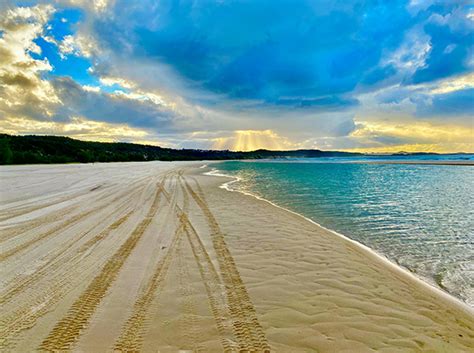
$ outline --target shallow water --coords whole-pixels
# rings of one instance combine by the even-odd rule
[[[368,246],[423,278],[437,285],[474,307],[474,166],[378,164],[362,164],[340,163],[333,159],[329,161],[304,159],[292,161],[232,161],[220,163],[214,166],[221,172],[241,178],[239,182],[231,184],[233,188],[255,194],[308,217],[326,227],[341,233]]]

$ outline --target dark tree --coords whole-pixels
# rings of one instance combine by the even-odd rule
[[[360,155],[355,153],[336,152],[315,150],[276,151],[260,150],[248,152],[236,152],[225,150],[172,149],[155,146],[126,143],[107,143],[82,141],[60,136],[17,136],[0,134],[0,164],[64,163],[116,162],[125,161],[143,161],[160,160],[164,161],[193,160],[213,160],[279,158],[307,158]]]

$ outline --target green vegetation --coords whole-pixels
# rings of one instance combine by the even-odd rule
[[[176,149],[163,148],[155,146],[126,143],[110,143],[82,141],[60,136],[16,136],[4,134],[0,134],[0,164],[31,164],[108,162],[141,161],[161,160],[166,161],[191,160],[211,160],[244,159],[285,158],[303,158],[359,155],[355,153],[337,152],[313,150],[278,151],[260,150],[249,152],[235,152],[226,150],[220,151],[216,150]]]

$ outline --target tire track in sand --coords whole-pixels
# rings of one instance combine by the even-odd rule
[[[114,346],[114,351],[131,352],[136,352],[140,351],[145,333],[147,332],[149,322],[148,317],[149,309],[155,299],[156,293],[163,284],[174,256],[181,242],[184,226],[182,220],[178,218],[179,221],[170,244],[166,252],[158,262],[154,270],[152,275],[145,285],[143,290],[138,298],[134,303],[132,312],[124,324],[120,335],[116,340]],[[176,203],[175,199],[176,191],[171,195],[165,188],[165,184],[162,183],[160,190],[167,200],[169,207]]]
[[[223,284],[207,250],[199,235],[187,216],[184,219],[186,222],[185,232],[203,282],[205,287],[209,305],[212,313],[224,352],[232,352],[238,350],[235,342],[235,338],[232,331],[231,316],[228,307]],[[189,203],[189,194],[184,185],[183,178],[180,176],[180,184],[185,200],[185,205]],[[184,213],[178,207],[177,213]]]
[[[147,326],[148,322],[147,318],[148,310],[154,299],[156,293],[163,283],[176,250],[178,242],[180,242],[183,231],[183,224],[181,221],[174,234],[173,239],[166,253],[158,263],[156,267],[153,275],[148,282],[142,294],[135,303],[132,314],[127,320],[118,339],[116,341],[114,347],[114,351],[129,352],[140,352],[144,334],[147,330]]]
[[[191,250],[189,246],[187,247],[186,239],[182,238],[178,244],[176,252],[176,267],[178,282],[179,303],[182,314],[179,318],[179,324],[180,330],[183,334],[183,349],[189,349],[195,352],[202,352],[203,349],[199,341],[199,334],[198,332],[199,324],[196,307],[196,292],[191,281],[189,265],[187,259],[187,252]]]
[[[223,285],[206,250],[204,245],[191,223],[186,222],[185,232],[205,287],[210,308],[216,324],[217,329],[224,352],[230,352],[235,351],[237,347],[234,342],[234,336],[232,331],[231,316],[227,308],[226,299],[224,293]]]
[[[127,193],[122,193],[112,199],[102,203],[100,205],[93,208],[75,215],[63,222],[37,236],[29,240],[24,242],[19,245],[8,250],[0,254],[0,263],[23,251],[37,243],[52,236],[65,229],[78,223],[83,219],[92,214],[104,208],[104,205],[113,203],[122,198],[131,191],[127,191]],[[62,217],[66,216],[64,213]]]
[[[43,216],[30,221],[25,224],[18,226],[13,226],[4,230],[0,238],[0,244],[8,241],[27,232],[39,227],[39,226],[51,224],[57,221],[66,216],[70,213],[74,212],[80,205],[74,204],[66,207],[53,213],[49,213]]]
[[[111,256],[102,269],[85,290],[72,305],[64,318],[58,322],[49,334],[43,341],[38,350],[55,351],[70,350],[73,345],[77,340],[81,333],[86,327],[99,304],[116,278],[123,265],[134,249],[151,222],[158,209],[160,198],[162,188],[158,186],[155,195],[153,202],[144,219],[138,224],[124,244]]]
[[[257,351],[270,352],[270,348],[262,327],[258,320],[257,315],[246,288],[241,278],[233,258],[225,242],[224,236],[215,218],[203,196],[204,196],[197,181],[194,180],[201,195],[195,192],[186,180],[184,180],[186,188],[203,213],[206,218],[211,234],[212,243],[216,253],[221,275],[225,284],[226,291],[229,308],[233,322],[234,335],[238,338],[239,351]]]
[[[22,251],[28,248],[34,244],[53,235],[59,231],[64,229],[77,223],[84,218],[102,208],[104,206],[100,206],[85,212],[82,212],[72,217],[66,221],[41,234],[40,235],[6,251],[0,255],[0,262],[2,262]]]
[[[0,338],[0,348],[11,347],[15,345],[10,338],[20,332],[33,326],[38,318],[50,311],[52,307],[62,299],[74,286],[73,278],[77,282],[93,269],[97,267],[98,261],[90,262],[85,268],[84,264],[87,259],[94,255],[92,251],[98,243],[105,239],[111,233],[122,225],[133,213],[133,209],[83,244],[71,255],[69,259],[61,257],[57,258],[54,262],[45,264],[45,268],[41,268],[25,278],[3,296],[2,294],[2,302],[13,298],[24,289],[28,287],[32,289],[32,284],[40,278],[51,273],[54,275],[48,280],[50,284],[46,289],[32,295],[30,300],[24,305],[15,310],[5,317],[0,320]],[[121,208],[128,203],[134,195],[143,191],[142,189],[134,191],[132,189],[131,193],[122,204]],[[73,244],[62,244],[66,247],[61,253],[68,249]],[[81,263],[80,272],[77,271],[75,265]],[[146,200],[153,199],[153,195]],[[65,261],[69,266],[65,267]]]
[[[0,244],[27,232],[39,227],[40,226],[53,223],[66,217],[79,207],[79,201],[56,211],[51,211],[43,215],[26,222],[23,224],[5,229],[0,236]],[[96,200],[104,199],[104,194],[112,195],[116,192],[122,189],[115,187],[110,187],[106,189],[98,188],[89,189],[84,194],[94,193],[93,200],[87,201],[88,203],[92,203]],[[130,184],[130,186],[134,191],[141,186],[137,186],[148,178],[147,177],[143,177]],[[70,201],[74,198],[71,198],[65,201]],[[98,189],[100,193],[96,193]]]
[[[235,346],[232,341],[233,336],[229,323],[229,313],[226,309],[225,296],[223,292],[223,286],[208,254],[203,244],[189,220],[187,215],[189,204],[189,196],[181,181],[181,175],[178,171],[178,175],[175,179],[175,188],[173,195],[177,193],[178,182],[183,192],[183,208],[180,208],[175,202],[174,207],[179,223],[168,251],[157,265],[153,275],[145,286],[143,293],[135,303],[133,311],[123,328],[121,333],[114,346],[115,351],[136,352],[140,351],[144,337],[147,331],[150,320],[149,315],[150,307],[157,296],[158,292],[164,281],[173,258],[182,256],[181,252],[183,244],[182,233],[186,235],[203,281],[209,300],[211,311],[214,317],[219,335],[225,352],[235,351]],[[191,294],[182,287],[181,293],[186,301],[182,315],[184,320],[188,320],[182,327],[187,330],[183,335],[189,335],[194,351],[201,350],[196,332],[197,327],[192,300],[189,296]],[[177,275],[181,276],[186,269],[179,268]],[[184,259],[178,259],[175,265],[181,265]],[[170,195],[164,189],[163,191],[169,200]],[[180,276],[179,281],[184,280]]]
[[[66,274],[61,272],[54,278],[61,278],[58,282],[54,283],[48,287],[48,291],[42,293],[28,301],[27,305],[20,308],[1,320],[1,326],[0,335],[2,338],[0,341],[0,350],[7,347],[11,349],[15,343],[10,339],[20,332],[33,326],[38,318],[42,316],[50,310],[51,306],[58,302],[69,290],[71,286],[70,279]],[[28,277],[18,285],[2,296],[0,304],[15,298],[19,293],[32,285],[37,280],[39,275],[45,275],[41,272],[40,274]],[[90,244],[84,244],[81,250],[86,251],[97,242],[119,227],[130,215],[130,213],[115,222],[88,242]],[[81,253],[78,253],[76,257],[80,260]]]
[[[14,218],[25,215],[34,211],[45,208],[65,202],[74,200],[74,199],[87,194],[91,192],[90,188],[70,195],[64,196],[57,199],[52,198],[52,200],[45,200],[42,204],[30,206],[26,205],[21,205],[14,208],[8,209],[0,212],[0,222],[7,221]],[[97,190],[96,188],[91,191]]]
[[[190,270],[186,255],[190,250],[193,256],[192,247],[184,241],[180,241],[176,253],[176,264],[177,268],[181,309],[183,313],[179,319],[179,324],[181,332],[183,332],[184,340],[183,346],[191,348],[193,352],[202,352],[203,348],[200,343],[199,338],[199,322],[197,313],[195,296],[196,292],[191,282]],[[181,178],[182,173],[178,172],[178,177],[176,181],[176,186],[179,183],[183,198],[183,203],[182,212],[180,212],[179,206],[176,204],[173,211],[180,217],[182,213],[187,214],[189,210],[189,196],[182,185]],[[184,230],[188,237],[187,222],[184,225]],[[189,221],[186,217],[183,221]]]
[[[64,288],[72,276],[74,266],[80,262],[83,264],[86,258],[93,255],[92,251],[99,242],[105,239],[115,230],[125,223],[134,212],[133,207],[130,202],[138,193],[143,192],[144,185],[142,189],[132,190],[126,199],[123,200],[119,206],[114,206],[116,213],[119,215],[126,211],[128,211],[117,220],[108,225],[97,234],[83,244],[79,248],[73,249],[75,244],[94,230],[104,220],[100,220],[92,225],[89,229],[76,236],[57,247],[57,251],[48,253],[48,257],[47,261],[43,262],[43,258],[39,260],[41,264],[33,272],[19,275],[11,279],[7,289],[0,294],[0,305],[14,298],[24,290],[36,288],[35,283],[47,276],[49,284],[47,292],[32,293],[37,296],[28,301],[29,308],[23,308],[21,312],[31,312],[31,307],[41,305],[48,298],[48,303],[51,303],[51,299],[58,286],[64,292]],[[20,311],[15,312],[21,316]],[[131,212],[126,210],[132,208]]]
[[[69,245],[65,247],[46,263],[42,264],[36,271],[30,274],[23,276],[18,279],[13,279],[14,285],[0,297],[0,305],[12,299],[27,288],[32,286],[43,277],[51,273],[56,273],[59,268],[64,267],[65,263],[69,264],[75,262],[74,260],[87,251],[97,243],[109,235],[112,231],[116,229],[130,217],[133,211],[130,211],[107,227],[85,243],[78,249],[77,253],[72,255],[70,259],[62,257],[63,253],[69,250]],[[81,235],[84,236],[91,232],[97,225],[95,225],[85,232]]]
[[[23,273],[16,276],[9,280],[9,284],[5,285],[8,289],[0,293],[0,305],[9,300],[28,287],[30,287],[44,276],[54,274],[53,280],[57,275],[64,276],[64,272],[68,273],[68,268],[64,265],[68,265],[80,255],[74,252],[82,253],[86,251],[99,241],[103,239],[112,231],[127,220],[133,211],[128,211],[126,215],[121,217],[118,221],[110,222],[96,235],[79,247],[79,249],[75,249],[74,246],[91,233],[101,224],[106,220],[101,219],[94,223],[86,230],[77,235],[75,235],[62,244],[58,244],[53,251],[48,252],[45,257],[34,259],[41,264],[34,268],[34,272]],[[130,208],[130,201],[143,190],[130,191],[130,193],[118,206],[114,206],[115,211],[110,214],[112,216],[115,212],[119,215]]]

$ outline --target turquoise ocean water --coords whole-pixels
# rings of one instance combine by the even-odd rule
[[[474,307],[474,166],[421,165],[350,163],[336,158],[332,159],[313,159],[258,161],[228,161],[213,165],[220,173],[240,177],[239,181],[229,185],[233,189],[248,192],[303,215],[326,227],[343,234],[371,248],[430,282],[442,288]],[[472,155],[461,158],[474,159]]]

